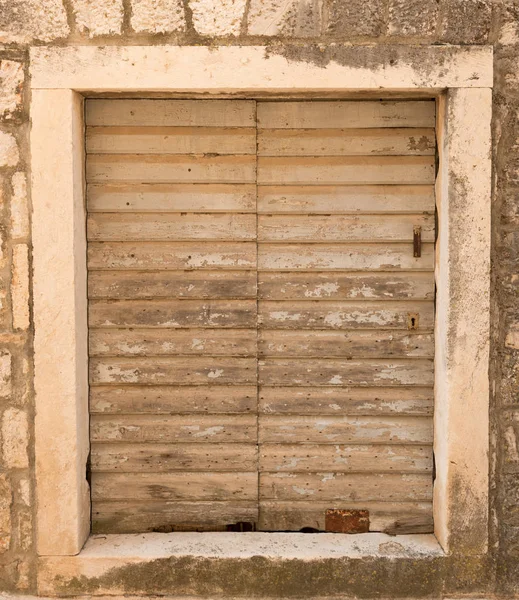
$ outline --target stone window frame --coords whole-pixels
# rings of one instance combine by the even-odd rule
[[[33,296],[36,412],[35,441],[37,508],[37,552],[47,569],[59,569],[59,558],[74,557],[76,567],[89,559],[83,547],[90,534],[90,500],[86,474],[89,441],[84,146],[84,98],[91,96],[138,95],[142,96],[239,97],[291,96],[308,97],[434,97],[437,101],[437,131],[440,160],[437,187],[439,235],[436,250],[437,299],[435,333],[435,386],[434,443],[436,474],[434,486],[434,536],[402,536],[399,540],[411,555],[417,546],[445,554],[484,555],[488,550],[489,422],[490,223],[491,183],[492,48],[487,46],[357,47],[332,47],[304,53],[299,59],[295,49],[246,46],[208,47],[171,46],[87,47],[33,47],[30,52],[33,269]],[[110,556],[117,556],[118,535],[102,542]],[[345,536],[340,543],[344,557],[350,555],[352,536]],[[302,534],[282,534],[285,554],[292,541]],[[139,536],[142,554],[146,555],[146,536]],[[140,550],[130,553],[134,562]],[[44,591],[53,592],[52,583]]]

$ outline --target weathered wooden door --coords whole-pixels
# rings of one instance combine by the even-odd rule
[[[324,529],[327,509],[369,510],[370,530],[431,531],[432,467],[435,123],[434,101],[257,102],[248,100],[88,100],[87,105],[87,171],[93,530],[111,532],[192,529],[222,530],[241,522],[261,530]]]

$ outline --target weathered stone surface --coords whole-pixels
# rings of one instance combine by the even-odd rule
[[[69,33],[69,29],[66,12],[61,0],[0,0],[0,42],[5,43],[16,42],[24,44],[36,40],[48,42],[57,39],[66,37]]]
[[[90,37],[102,35],[119,34],[121,33],[123,17],[123,4],[122,0],[104,0],[96,2],[89,0],[72,0],[72,4],[75,15],[76,25],[79,31],[87,31]]]
[[[24,238],[29,235],[29,220],[27,194],[27,181],[25,173],[21,172],[16,172],[12,178],[12,182],[11,213],[11,236],[13,239]]]
[[[436,32],[439,10],[438,0],[390,0],[389,11],[389,34],[400,36],[430,36]]]
[[[318,35],[320,30],[321,0],[293,0],[289,3],[284,0],[251,0],[247,22],[247,32],[251,35],[269,36],[286,35],[292,37],[313,37]]]
[[[18,495],[20,502],[26,506],[30,506],[30,481],[26,478],[21,478],[18,483]]]
[[[507,347],[519,350],[519,323],[510,328],[508,332],[506,337],[505,344]]]
[[[11,486],[6,474],[0,474],[0,555],[8,550],[9,550],[11,538],[11,515],[12,493]]]
[[[0,131],[0,167],[12,166],[16,166],[19,160],[19,155],[18,146],[16,140],[12,134]]]
[[[24,468],[28,467],[28,438],[29,438],[27,414],[22,410],[15,408],[9,408],[4,413],[2,421],[2,452],[4,465],[8,468]]]
[[[11,378],[11,370],[12,366],[11,361],[11,355],[8,351],[2,350],[4,351],[0,351],[0,397],[4,398],[8,397],[11,393],[12,389]]]
[[[190,6],[193,16],[193,23],[196,31],[200,34],[206,36],[237,36],[240,32],[241,24],[244,14],[246,4],[246,0],[190,0]]]
[[[347,2],[343,0],[328,0],[326,7],[326,31],[339,37],[348,39],[351,36],[378,36],[384,31],[385,9],[386,4],[385,0],[348,0]]]
[[[441,29],[441,38],[443,41],[455,44],[486,43],[491,26],[492,8],[492,4],[491,0],[451,0],[447,3]]]
[[[185,30],[185,18],[182,0],[132,0],[131,25],[134,31],[158,34],[178,32]]]
[[[28,248],[27,244],[16,244],[13,248],[11,291],[11,298],[13,322],[13,328],[25,330],[29,327],[30,322],[29,309],[29,267]]]
[[[19,62],[8,60],[2,60],[0,63],[0,117],[7,118],[11,117],[20,110],[22,102],[22,94],[24,78],[23,65]]]

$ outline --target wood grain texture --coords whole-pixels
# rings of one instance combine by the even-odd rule
[[[155,357],[151,358],[108,357],[90,359],[90,383],[115,384],[174,385],[236,385],[251,384],[256,382],[256,358],[196,357]]]
[[[91,442],[158,443],[195,443],[200,444],[210,452],[213,444],[226,443],[250,443],[255,444],[257,440],[257,415],[173,415],[169,416],[141,415],[92,415],[91,420]]]
[[[259,468],[261,472],[317,472],[325,468],[335,472],[372,472],[377,473],[386,472],[427,473],[432,472],[433,462],[433,455],[432,446],[388,445],[349,445],[336,444],[332,445],[304,444],[273,444],[265,443],[260,446]]]
[[[254,183],[256,176],[256,160],[254,156],[173,155],[137,155],[131,154],[123,155],[91,154],[87,156],[86,169],[86,178],[88,183],[111,182],[133,182],[142,183],[146,182],[161,183]]]
[[[434,279],[431,273],[412,272],[372,273],[310,272],[273,272],[263,271],[258,274],[259,299],[272,300],[356,300],[362,301],[383,300],[433,300],[435,291],[434,284]]]
[[[198,154],[211,153],[235,155],[245,154],[256,155],[256,128],[192,127],[136,127],[87,127],[86,134],[86,148],[88,154]],[[426,145],[427,133],[416,133],[416,144],[422,147]],[[408,145],[413,145],[409,137]]]
[[[240,329],[228,331],[213,329],[194,329],[184,330],[164,329],[112,330],[91,328],[89,335],[89,346],[90,356],[158,356],[162,355],[175,356],[257,356],[257,329]]]
[[[178,100],[146,99],[142,100],[120,99],[116,100],[104,99],[89,99],[86,103],[86,124],[90,126],[126,126],[189,127],[255,127],[255,102],[251,100]]]
[[[314,101],[258,102],[257,109],[258,129],[330,128],[369,128],[392,127],[435,127],[435,101]]]
[[[434,306],[428,302],[397,301],[363,302],[345,301],[341,302],[331,301],[309,300],[305,301],[260,301],[259,306],[259,320],[263,329],[383,329],[409,330],[409,315],[415,315],[416,321],[416,329],[420,331],[430,331],[434,323]]]
[[[210,445],[193,443],[167,443],[159,444],[147,443],[143,444],[135,443],[122,444],[102,443],[93,443],[91,450],[91,467],[93,471],[100,472],[173,472],[177,471],[208,472],[257,471],[258,449],[256,444],[234,443],[230,444],[220,443]],[[417,462],[424,459],[415,452]]]
[[[104,414],[174,414],[257,413],[257,384],[247,385],[217,386],[209,385],[187,386],[170,386],[166,385],[152,386],[124,385],[120,386],[106,385],[94,385],[90,387],[90,412]]]
[[[139,184],[129,184],[124,182],[119,184],[88,184],[87,189],[87,206],[90,213],[103,211],[176,213],[183,212],[255,212],[256,200],[256,184],[161,184],[157,183]]]
[[[102,243],[90,242],[88,250],[88,269],[94,269],[170,270],[181,269],[228,269],[232,270],[256,268],[256,244],[252,242],[235,243],[231,242],[210,243],[164,242],[135,243],[127,242],[108,242]]]
[[[257,180],[259,185],[267,184],[308,185],[333,185],[340,184],[359,185],[366,184],[373,185],[404,184],[425,185],[435,183],[435,164],[434,157],[426,156],[417,156],[393,157],[379,156],[377,157],[258,157],[257,170]],[[94,171],[97,161],[92,164],[90,177],[94,179],[115,178],[112,172],[107,173],[107,166],[101,171],[101,165]],[[245,170],[238,181],[246,182]],[[223,163],[219,163],[218,168],[223,169]]]
[[[374,416],[370,417],[350,416],[325,416],[260,415],[259,424],[259,444],[269,443],[286,444],[349,444],[353,443],[364,444],[432,444],[433,438],[432,420],[428,417],[408,416],[397,415],[393,416]],[[335,469],[329,465],[323,466],[321,470],[335,471]]]
[[[88,280],[88,291],[90,299],[108,298],[113,299],[158,299],[162,298],[195,299],[207,299],[256,298],[257,292],[257,276],[255,271],[223,271],[219,270],[187,271],[124,271],[120,270],[106,271],[94,271],[90,270]]]
[[[321,386],[307,387],[268,387],[264,386],[259,389],[259,412],[266,414],[323,415],[361,415],[366,416],[399,414],[425,416],[432,416],[434,401],[433,387],[385,387],[325,387]]]
[[[422,242],[435,242],[435,220],[433,215],[386,215],[380,216],[370,215],[354,216],[332,215],[323,216],[315,215],[260,215],[258,219],[258,239],[262,242],[272,241],[279,242],[303,241],[308,243],[317,242],[408,242],[412,240],[414,227],[421,227]],[[247,225],[244,221],[243,225],[244,229]],[[227,230],[232,227],[228,225]]]
[[[319,129],[263,129],[258,132],[258,156],[316,156],[381,155],[385,156],[394,155],[400,156],[411,155],[435,155],[435,133],[433,129],[392,128],[378,129],[360,129],[323,128]]]
[[[406,244],[399,243],[385,244],[283,244],[263,243],[258,246],[258,270],[265,270],[312,271],[335,270],[366,271],[374,270],[385,271],[411,270],[426,271],[432,271],[434,267],[434,244],[423,244],[421,257],[415,258],[412,252],[412,242]]]
[[[116,214],[110,213],[96,213],[88,217],[87,224],[87,232],[88,240],[95,241],[187,241],[194,240],[217,241],[227,241],[254,240],[256,236],[256,215],[224,214],[194,214],[190,213],[170,214],[153,213],[155,214],[138,213]],[[424,234],[427,238],[427,228],[424,226]],[[418,218],[416,223],[421,224]]]
[[[231,328],[247,328],[256,326],[256,303],[252,300],[208,300],[202,301],[190,300],[129,300],[107,301],[102,300],[92,301],[89,306],[89,321],[91,327],[115,328],[124,327],[163,328],[182,328],[187,327],[216,328],[220,327]]]
[[[288,213],[317,214],[395,213],[399,214],[412,213],[429,213],[434,214],[435,204],[434,186],[430,185],[350,185],[280,185],[262,185],[258,187],[258,212],[262,214],[284,214]]]

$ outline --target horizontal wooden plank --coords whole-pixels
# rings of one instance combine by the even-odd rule
[[[192,240],[221,241],[252,240],[256,239],[256,216],[251,214],[196,214],[191,213],[171,214],[152,213],[154,214],[138,213],[117,214],[111,213],[94,213],[88,216],[87,225],[87,236],[89,241],[177,241]]]
[[[237,127],[255,127],[255,102],[251,100],[182,100],[160,99],[89,99],[86,104],[86,124],[92,126],[162,126]]]
[[[326,214],[385,213],[422,213],[427,212],[433,214],[435,209],[435,198],[434,185],[342,185],[318,186],[260,185],[258,189],[258,212],[263,213],[308,213],[315,214],[322,213]]]
[[[258,246],[258,269],[263,270],[294,270],[298,269],[318,271],[327,270],[352,270],[356,271],[373,270],[389,271],[400,270],[409,270],[432,271],[434,267],[434,244],[423,244],[420,258],[413,257],[413,243],[409,243],[375,244],[285,244],[263,243]]]
[[[207,452],[211,452],[212,446],[222,443],[250,443],[254,444],[257,440],[257,417],[253,415],[176,415],[172,416],[136,415],[91,415],[91,442],[158,443],[196,443],[206,448]]]
[[[89,323],[92,328],[98,327],[107,328],[117,327],[172,328],[198,327],[207,328],[247,328],[256,327],[256,303],[252,300],[123,300],[111,301],[97,300],[89,302]]]
[[[150,358],[132,357],[106,358],[95,358],[90,360],[90,383],[115,384],[176,385],[194,385],[198,384],[207,385],[236,385],[251,384],[256,382],[256,360],[252,358],[196,357],[158,357]]]
[[[262,329],[399,329],[410,330],[410,318],[415,318],[415,329],[419,331],[430,331],[434,324],[434,304],[430,302],[394,301],[381,302],[327,301],[259,301],[259,321]]]
[[[93,212],[105,211],[150,212],[172,213],[179,212],[255,212],[256,204],[256,184],[125,184],[120,184],[88,184],[87,189],[87,203],[88,211]]]
[[[172,270],[177,269],[250,269],[256,267],[256,244],[252,242],[189,243],[185,242],[152,242],[146,243],[118,242],[91,242],[88,248],[88,269]]]
[[[143,183],[147,182],[156,183],[254,183],[256,178],[256,157],[245,155],[238,156],[190,155],[146,155],[118,154],[114,155],[100,154],[89,154],[86,161],[86,180],[93,183],[118,181]]]
[[[346,445],[273,444],[267,444],[260,445],[259,470],[265,472],[317,472],[323,469],[329,469],[334,472],[398,472],[403,473],[432,472],[433,464],[433,452],[432,445],[422,446],[400,445]]]
[[[344,503],[351,501],[378,501],[382,499],[393,502],[412,501],[432,501],[432,478],[430,474],[366,474],[322,472],[323,473],[260,473],[260,500],[311,500],[316,502],[326,500]]]
[[[432,386],[434,382],[434,364],[432,360],[424,359],[357,359],[353,360],[325,359],[271,359],[259,360],[259,381],[261,385],[277,386],[315,386],[319,385],[344,386],[355,385],[378,386],[401,386],[405,385]]]
[[[259,335],[258,348],[259,356],[286,357],[360,357],[406,357],[429,358],[434,356],[434,334],[410,334],[406,332],[394,331],[357,331],[353,332],[331,331],[304,331],[262,330]]]
[[[256,298],[256,284],[257,276],[255,271],[216,271],[175,271],[143,272],[133,271],[90,271],[88,278],[88,288],[89,298],[133,299],[186,298],[212,299],[251,298]]]
[[[433,444],[433,420],[429,417],[407,416],[398,415],[394,416],[322,416],[262,415],[259,419],[259,444],[269,443],[286,444],[350,444],[354,443],[363,444]],[[319,470],[335,471],[331,465],[324,464]]]
[[[240,443],[227,444],[223,443],[207,445],[191,443],[187,444],[169,443],[160,444],[118,443],[94,443],[91,447],[91,470],[99,472],[147,472],[198,471],[204,472],[227,471],[256,471],[258,456],[257,445]],[[412,451],[418,456],[416,449],[412,447]],[[398,459],[398,450],[395,454]]]
[[[369,128],[392,127],[435,127],[435,102],[430,100],[422,101],[394,101],[388,100],[354,101],[310,101],[258,102],[257,109],[258,129],[278,128],[282,129],[305,128]]]
[[[332,156],[355,155],[434,155],[436,146],[434,129],[389,128],[379,129],[348,129],[331,128],[327,129],[264,129],[258,131],[258,156]]]
[[[192,127],[138,127],[87,127],[86,134],[86,153],[107,154],[199,154],[207,153],[228,154],[236,155],[256,153],[256,128]],[[428,140],[428,133],[417,133],[415,145],[422,149]],[[408,135],[408,143],[412,148],[413,144]]]
[[[303,300],[307,299],[326,300],[433,300],[435,291],[434,277],[432,273],[411,272],[401,273],[352,273],[330,272],[271,272],[263,271],[258,274],[259,298],[267,300]]]
[[[92,498],[94,502],[101,500],[163,500],[167,501],[182,500],[250,501],[257,498],[257,473],[252,472],[230,473],[134,473],[128,474],[106,473],[92,473]]]
[[[109,502],[95,501],[92,505],[92,533],[139,533],[156,531],[165,533],[184,530],[193,531],[226,531],[226,525],[242,522],[258,522],[258,504],[254,501],[245,502],[233,500],[226,502],[212,501],[208,502],[148,501],[136,501],[130,500],[125,502]]]
[[[433,415],[434,399],[433,387],[427,388],[423,387],[369,388],[325,387],[261,387],[259,391],[259,413],[272,414],[323,415],[386,415],[399,414],[429,416]]]
[[[432,503],[394,502],[346,502],[339,500],[333,503],[313,501],[310,499],[306,501],[274,501],[261,500],[260,505],[260,520],[257,528],[264,531],[298,531],[304,528],[310,528],[319,531],[325,531],[325,514],[327,509],[338,508],[369,511],[370,531],[394,534],[401,533],[433,533]]]
[[[90,412],[105,414],[145,414],[206,413],[210,414],[219,413],[251,413],[257,411],[257,388],[255,384],[247,386],[169,386],[165,385],[155,386],[109,386],[98,385],[90,387]]]
[[[258,157],[257,172],[258,184],[313,185],[347,184],[354,185],[366,184],[370,185],[381,184],[433,184],[435,180],[435,164],[434,157],[426,156],[405,156],[393,157],[379,156],[377,157]],[[97,171],[92,171],[91,177],[102,178],[102,175],[96,175]],[[117,178],[112,175],[105,175],[106,178]],[[238,180],[246,182],[245,178]],[[230,181],[239,181],[234,179]]]
[[[349,242],[353,241],[378,242],[382,241],[393,242],[411,242],[413,238],[414,227],[421,227],[421,238],[423,242],[435,242],[435,220],[434,215],[368,215],[357,216],[329,215],[309,215],[260,215],[258,221],[258,239],[262,241],[291,242],[296,241],[319,242]],[[251,235],[252,226],[247,227],[248,223],[244,223],[245,235]],[[227,224],[226,231],[234,233],[233,224],[237,228],[237,223]],[[195,228],[198,223],[192,223],[190,231]],[[221,223],[216,223],[215,228],[219,233],[218,227]],[[245,237],[237,237],[231,239],[248,239]],[[222,230],[226,225],[221,224]],[[241,215],[242,219],[248,215]],[[224,235],[223,230],[220,235]]]
[[[89,356],[143,356],[176,355],[242,356],[257,356],[257,329],[234,329],[230,330],[204,329],[177,330],[167,329],[140,329],[136,330],[120,329],[89,329]]]

